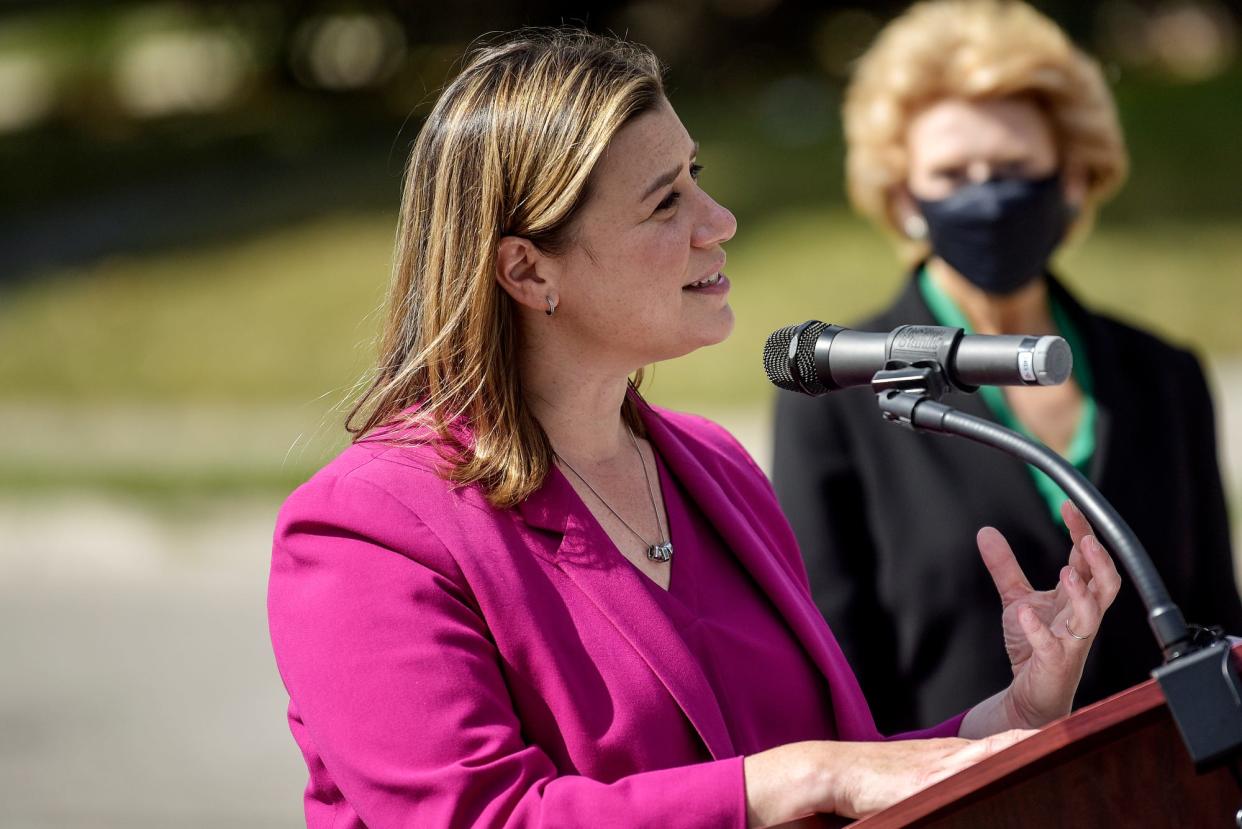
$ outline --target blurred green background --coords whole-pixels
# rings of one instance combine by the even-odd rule
[[[0,220],[0,402],[15,429],[0,441],[0,487],[18,491],[86,484],[154,496],[238,490],[284,492],[341,445],[340,407],[369,364],[388,269],[403,158],[436,91],[474,35],[526,23],[574,19],[650,42],[668,63],[672,101],[703,148],[704,186],[738,215],[740,228],[728,251],[739,327],[729,342],[654,370],[650,396],[677,408],[762,407],[771,398],[758,361],[764,336],[775,328],[809,315],[845,323],[886,301],[902,278],[888,241],[853,217],[843,205],[839,105],[848,64],[899,4],[854,6],[724,0],[718,3],[607,3],[582,16],[497,4],[447,19],[418,4],[145,4],[33,7],[0,20],[0,90],[16,101],[0,113],[4,192]],[[1239,215],[1242,166],[1232,138],[1242,125],[1242,65],[1235,59],[1237,19],[1216,3],[1050,5],[1045,9],[1101,56],[1119,101],[1136,172],[1086,242],[1070,249],[1059,265],[1088,300],[1223,360],[1242,351]],[[144,450],[117,452],[115,421],[128,421]],[[204,412],[216,412],[222,428],[207,429]]]
[[[19,635],[2,656],[13,669],[0,697],[0,786],[0,824],[36,826],[171,824],[296,825],[303,769],[281,720],[282,692],[267,650],[262,605],[268,537],[279,500],[345,443],[342,414],[370,362],[390,260],[403,159],[434,96],[474,37],[520,25],[577,22],[646,42],[667,62],[672,103],[702,147],[703,186],[738,215],[740,232],[727,247],[738,326],[730,341],[654,369],[647,390],[655,402],[708,413],[733,428],[763,463],[771,396],[759,364],[763,340],[773,329],[811,316],[844,324],[887,302],[903,278],[889,241],[851,215],[843,202],[839,107],[850,64],[903,3],[819,3],[767,0],[607,2],[576,7],[553,3],[387,3],[357,2],[0,3],[0,610],[0,626]],[[1089,303],[1199,350],[1214,371],[1227,475],[1242,473],[1242,158],[1235,149],[1242,124],[1238,10],[1215,0],[1037,3],[1101,60],[1119,103],[1133,159],[1132,178],[1086,240],[1065,252],[1057,267]],[[143,803],[113,791],[130,776],[142,785]]]

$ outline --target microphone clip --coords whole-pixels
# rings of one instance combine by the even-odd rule
[[[890,361],[872,377],[871,388],[876,393],[878,404],[884,419],[913,429],[914,410],[917,405],[928,400],[939,401],[952,387],[945,375],[944,368],[936,361],[922,360],[912,363],[901,361]]]

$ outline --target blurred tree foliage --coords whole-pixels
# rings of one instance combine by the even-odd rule
[[[842,199],[839,103],[849,67],[883,22],[906,4],[738,0],[600,2],[575,7],[561,3],[467,0],[451,6],[422,2],[198,2],[49,3],[10,2],[0,6],[0,94],[6,90],[6,57],[39,60],[55,94],[40,117],[21,129],[0,130],[0,280],[122,251],[205,242],[349,207],[395,208],[405,151],[438,90],[475,38],[524,25],[578,23],[648,42],[669,66],[669,91],[688,126],[704,144],[704,161],[719,174],[717,194],[744,220],[778,207],[839,205]],[[1136,51],[1135,26],[1171,4],[1116,1],[1111,3],[1037,2],[1085,46],[1101,53],[1116,92],[1133,152],[1135,174],[1104,220],[1138,222],[1169,216],[1231,217],[1240,211],[1236,185],[1242,166],[1230,140],[1241,120],[1242,74],[1231,55],[1237,14],[1208,0],[1173,5],[1201,8],[1203,21],[1222,29],[1213,42],[1227,61],[1190,81]],[[138,83],[165,89],[196,54],[234,81],[231,92],[206,107],[150,111],[150,94],[125,90]],[[232,70],[209,48],[234,43]],[[1181,21],[1175,32],[1194,50],[1194,28]],[[375,72],[349,78],[350,60]],[[376,67],[386,47],[392,64]]]

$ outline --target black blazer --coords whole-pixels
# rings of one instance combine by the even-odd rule
[[[891,733],[939,722],[1005,687],[1012,676],[1004,650],[997,593],[978,555],[973,536],[987,524],[1002,530],[1036,589],[1053,586],[1069,551],[1068,534],[1054,518],[1023,463],[984,446],[939,435],[918,434],[882,421],[872,392],[853,388],[816,398],[781,391],[775,417],[774,484],[800,542],[816,600],[855,670],[881,730]],[[1096,448],[1088,476],[1137,533],[1189,622],[1224,625],[1229,633],[1242,633],[1242,607],[1234,580],[1227,516],[1218,467],[1213,406],[1196,357],[1120,322],[1087,311],[1050,277],[1050,287],[1080,330],[1093,375],[1098,409]],[[1147,678],[1161,658],[1133,586],[1124,585],[1092,648],[1075,704],[1091,703]],[[912,278],[893,306],[857,328],[885,331],[903,323],[936,324]],[[944,401],[976,416],[995,419],[978,395],[952,394]]]

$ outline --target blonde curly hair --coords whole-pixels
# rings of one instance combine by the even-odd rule
[[[907,130],[914,116],[931,103],[950,98],[977,100],[1017,97],[1034,101],[1047,115],[1057,143],[1061,166],[1085,170],[1087,182],[1087,201],[1076,222],[1079,231],[1089,224],[1094,208],[1118,189],[1127,174],[1128,158],[1114,102],[1098,63],[1077,48],[1056,24],[1029,5],[1011,0],[933,0],[916,4],[886,26],[860,60],[846,94],[843,115],[847,147],[846,174],[849,198],[856,211],[905,240],[910,257],[926,256],[926,245],[905,239],[893,211],[892,195],[908,178]]]

